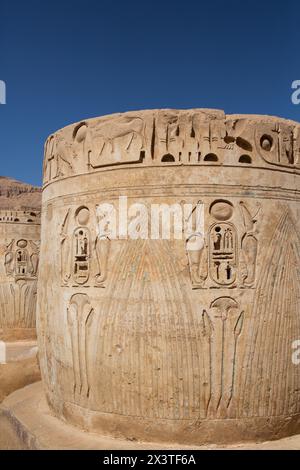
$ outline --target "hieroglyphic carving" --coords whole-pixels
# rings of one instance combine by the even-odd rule
[[[93,168],[109,164],[119,164],[125,162],[140,161],[141,157],[141,153],[144,147],[145,138],[144,127],[144,122],[141,117],[132,115],[133,116],[123,116],[112,121],[101,121],[92,127],[88,122],[81,123],[75,130],[73,135],[74,141],[74,146],[76,154],[83,153],[88,160],[88,164]],[[133,149],[133,153],[137,152],[135,157],[128,152]]]
[[[73,210],[69,209],[65,217],[61,227],[60,240],[61,276],[62,286],[81,285],[88,287],[92,284],[96,287],[105,287],[105,281],[107,277],[107,266],[109,253],[110,239],[105,235],[93,235],[95,228],[90,222],[91,216],[89,208],[84,206],[80,206],[72,217]]]
[[[115,121],[113,127],[106,123],[100,124],[97,127],[96,132],[97,138],[103,139],[103,144],[100,150],[100,156],[101,156],[106,146],[110,145],[110,153],[114,154],[116,144],[118,139],[125,139],[124,147],[127,152],[129,151],[134,139],[140,138],[139,148],[142,149],[144,145],[144,135],[143,131],[144,127],[144,123],[142,118],[138,116],[129,116],[131,117],[122,116]]]
[[[88,281],[89,277],[90,269],[90,234],[89,230],[85,227],[80,227],[75,230],[73,237],[73,277],[74,281],[78,284],[84,284]]]
[[[110,246],[110,240],[106,235],[101,235],[96,238],[95,247],[96,252],[97,256],[99,271],[95,279],[96,284],[104,288],[104,283],[107,277],[107,268]]]
[[[177,142],[180,132],[178,120],[178,114],[174,112],[168,112],[164,113],[160,113],[157,118],[156,132],[157,134],[157,152],[161,157],[162,161],[167,161],[167,155],[168,157],[169,162],[174,161],[175,161],[175,156],[182,147]],[[172,148],[175,147],[175,149]]]
[[[257,223],[260,205],[256,210],[253,216],[245,203],[241,200],[238,207],[227,200],[219,199],[212,202],[209,207],[209,215],[205,220],[206,227],[199,233],[190,233],[186,246],[191,279],[193,289],[224,286],[237,287],[253,287],[255,281],[257,256],[258,252]],[[195,250],[189,249],[188,244],[197,240],[199,247]]]
[[[102,167],[127,164],[141,164],[145,165],[160,164],[215,164],[232,165],[245,164],[263,167],[273,164],[290,168],[299,168],[300,145],[299,140],[299,126],[284,120],[276,121],[267,117],[258,119],[254,117],[226,116],[222,111],[194,109],[196,110],[156,110],[112,115],[96,119],[90,119],[68,127],[50,136],[45,144],[44,183],[74,174],[86,173]]]
[[[13,269],[14,257],[13,248],[15,240],[12,240],[7,246],[6,248],[4,266],[5,264],[5,267],[6,275],[9,276],[13,275]]]
[[[48,138],[45,145],[44,172],[44,181],[47,182],[53,179],[56,179],[60,177],[70,175],[73,171],[73,163],[72,161],[76,156],[72,147],[71,143],[65,140],[62,134],[56,133]]]
[[[207,413],[215,416],[217,412],[222,416],[226,415],[227,411],[232,399],[234,391],[235,374],[237,347],[238,339],[242,330],[244,317],[244,313],[234,298],[228,297],[220,297],[211,303],[209,311],[204,310],[202,315],[203,329],[203,336],[209,343],[210,379],[210,393],[207,405]]]
[[[74,374],[74,394],[75,398],[78,397],[88,398],[90,391],[88,347],[89,341],[89,327],[94,311],[91,305],[88,295],[79,293],[80,294],[75,294],[71,297],[67,312],[67,317],[72,347],[73,372]]]
[[[122,421],[124,430],[137,423],[141,439],[150,435],[142,428],[151,421],[153,434],[165,423],[166,436],[171,440],[180,436],[185,443],[192,439],[195,443],[219,438],[227,428],[229,437],[236,436],[237,424],[243,438],[257,433],[268,438],[293,429],[299,408],[299,377],[291,362],[291,342],[299,330],[299,248],[297,244],[295,222],[293,232],[290,223],[285,220],[273,242],[271,236],[282,204],[289,206],[293,217],[297,218],[299,197],[295,167],[275,168],[260,157],[251,134],[266,118],[245,117],[246,124],[234,117],[224,138],[215,139],[214,123],[207,129],[209,119],[198,117],[198,111],[183,112],[169,111],[176,115],[164,132],[157,131],[159,111],[154,111],[147,116],[145,152],[150,142],[153,153],[151,160],[146,156],[143,163],[154,166],[149,170],[135,167],[101,171],[78,178],[55,184],[45,190],[44,207],[50,202],[54,207],[50,230],[54,230],[70,205],[70,214],[68,230],[70,258],[73,273],[72,238],[76,230],[82,227],[90,231],[89,279],[79,286],[71,277],[68,288],[62,288],[56,304],[55,293],[59,288],[54,269],[49,270],[51,253],[58,255],[59,237],[47,235],[47,227],[43,229],[49,252],[44,256],[39,309],[41,336],[49,338],[50,347],[42,352],[50,404],[58,416],[62,411],[68,421],[83,423],[86,429],[101,431],[109,415],[116,428]],[[195,256],[181,240],[125,239],[114,241],[100,238],[93,209],[99,201],[115,201],[125,191],[132,200],[142,197],[151,204],[178,202],[178,197],[195,202],[201,197],[205,202],[205,224],[202,236],[194,230],[185,240],[199,239],[202,244]],[[67,325],[61,316],[75,292],[89,294],[85,313],[91,333],[85,344],[85,359],[78,360],[74,383],[78,400],[74,399],[68,384],[79,348],[71,348],[70,332],[72,320]],[[235,251],[234,281],[228,284],[216,282],[209,269],[210,257],[219,256],[220,246]],[[202,163],[209,151],[223,167],[181,168],[172,165]],[[229,164],[234,167],[243,152],[251,152],[253,168],[224,168]],[[76,209],[82,204],[89,204],[90,220],[86,226],[78,221]],[[108,140],[99,159],[105,165],[113,161],[111,144]],[[114,142],[113,156],[121,146],[123,153],[130,142],[125,136]],[[76,318],[80,299],[75,298],[68,317]],[[261,200],[266,220],[261,221],[261,214],[256,215],[256,200]],[[85,361],[87,366],[87,378],[85,386],[78,371]],[[75,135],[78,148],[85,130],[83,124]],[[53,371],[46,371],[46,352],[50,357]],[[128,154],[140,143],[138,137],[132,140]],[[221,227],[221,237],[214,231],[214,227]],[[96,121],[88,121],[88,127],[96,127]],[[95,289],[97,281],[107,289]],[[167,142],[169,155],[165,162],[160,161],[167,153]],[[93,306],[98,317],[88,313]],[[80,342],[74,333],[73,344]],[[266,153],[269,144],[262,141]],[[288,158],[288,140],[284,151]],[[260,232],[255,229],[258,218]]]
[[[187,241],[187,243],[191,243],[190,242],[199,244],[199,250],[191,250],[187,249],[188,258],[190,271],[192,285],[194,289],[202,287],[205,280],[206,280],[208,272],[207,267],[207,248],[204,241],[202,240],[202,236],[197,234],[193,234],[195,235],[191,235]]]
[[[235,281],[237,268],[237,235],[235,227],[232,224],[223,222],[224,223],[217,223],[212,226],[209,231],[209,262],[211,278],[219,285],[230,285]]]
[[[81,285],[86,283],[88,281],[90,274],[91,243],[91,235],[89,230],[87,226],[89,222],[90,218],[90,213],[88,207],[81,207],[77,209],[75,216],[75,220],[78,225],[73,233],[72,250],[72,269],[73,281],[77,284]]]
[[[300,168],[300,126],[294,128],[293,140],[294,158],[295,167]]]
[[[219,149],[222,148],[222,144],[226,133],[224,121],[216,119],[214,120],[210,120],[205,126],[206,128],[204,132],[203,139],[203,144],[201,147],[201,152],[203,156],[203,160],[209,162],[219,162],[219,153],[220,155]]]
[[[32,252],[30,256],[31,268],[31,274],[36,277],[38,270],[39,259],[40,243],[38,242],[34,242],[31,240],[29,240],[29,244],[31,248]]]
[[[18,277],[15,282],[10,284],[10,294],[13,300],[12,305],[12,310],[10,313],[12,319],[15,327],[29,327],[33,328],[35,324],[35,311],[37,288],[37,283],[36,279],[30,282],[22,277]]]
[[[299,128],[282,122],[278,123],[279,122],[266,122],[256,127],[255,140],[256,147],[259,153],[266,162],[273,165],[289,167],[290,166],[297,166],[299,154],[298,142]]]
[[[256,263],[258,247],[258,242],[256,234],[256,230],[257,216],[260,210],[260,206],[253,217],[250,213],[244,202],[240,201],[240,207],[242,214],[245,232],[241,240],[241,255],[243,264],[243,268],[242,279],[245,285],[251,286],[255,280],[256,267]]]
[[[244,151],[252,152],[253,148],[251,141],[253,138],[253,125],[246,119],[238,119],[230,120],[230,119],[226,121],[226,134],[224,138],[225,145],[223,149],[230,150],[234,150],[236,146]]]
[[[30,279],[35,279],[37,276],[39,257],[39,243],[30,240],[21,239],[17,241],[13,240],[6,246],[6,251],[4,257],[4,261],[5,271],[7,276],[14,276],[15,278]]]
[[[201,288],[208,275],[207,256],[207,252],[208,252],[204,235],[204,227],[202,227],[204,216],[203,212],[204,206],[202,202],[198,201],[197,205],[193,209],[187,220],[185,221],[186,229],[186,249],[188,260],[190,273],[193,289]],[[193,228],[193,213],[196,214],[195,226]]]
[[[68,228],[70,213],[70,208],[66,214],[63,223],[61,227],[60,238],[60,251],[61,271],[61,275],[62,285],[67,285],[69,280],[71,276],[70,267],[70,258],[69,260],[70,252],[69,239]]]

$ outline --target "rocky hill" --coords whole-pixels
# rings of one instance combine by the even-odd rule
[[[0,209],[18,210],[22,210],[31,209],[40,210],[41,206],[41,188],[28,184],[6,177],[0,177]]]

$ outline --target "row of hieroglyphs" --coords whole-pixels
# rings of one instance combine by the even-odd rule
[[[186,242],[186,249],[192,285],[194,289],[214,287],[253,287],[255,280],[258,245],[257,232],[257,221],[261,206],[256,206],[250,210],[242,200],[235,204],[227,200],[219,199],[212,202],[205,217],[207,229],[202,234],[198,231],[190,233]],[[87,206],[81,206],[74,210],[69,209],[65,214],[60,233],[61,259],[61,280],[63,286],[90,285],[96,287],[104,287],[107,276],[108,262],[111,240],[107,232],[98,233],[96,222],[90,221],[94,215]],[[190,249],[192,243],[197,244],[198,238],[200,242],[197,249]],[[198,205],[205,206],[199,201]],[[197,212],[202,218],[201,211]],[[139,238],[143,238],[142,234]]]
[[[148,111],[138,115],[131,113],[104,118],[88,120],[74,126],[70,126],[50,136],[45,144],[44,183],[60,177],[88,172],[98,168],[129,163],[140,163],[146,165],[162,163],[169,164],[216,164],[265,166],[269,164],[289,168],[300,168],[300,126],[288,122],[271,120],[251,120],[251,118],[227,118],[222,112],[212,111],[162,111]]]

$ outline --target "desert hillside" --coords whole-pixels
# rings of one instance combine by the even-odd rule
[[[0,176],[0,209],[21,210],[31,209],[35,209],[39,210],[41,206],[41,188],[34,186],[9,178]]]

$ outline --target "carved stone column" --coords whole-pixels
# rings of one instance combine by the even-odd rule
[[[293,343],[300,338],[300,205],[300,123],[267,116],[225,115],[223,111],[196,109],[191,110],[154,110],[119,114],[87,120],[60,130],[48,139],[45,147],[40,276],[38,299],[38,328],[42,375],[49,403],[56,415],[93,432],[104,432],[129,438],[172,441],[181,443],[228,442],[252,439],[273,439],[300,431],[300,367],[293,362]],[[120,196],[127,196],[128,212],[133,204],[145,204],[150,214],[153,204],[190,206],[184,222],[190,220],[197,208],[201,208],[202,226],[200,231],[192,228],[180,238],[163,239],[115,237],[99,230],[99,205],[106,203],[115,209],[119,224]],[[12,249],[8,244],[6,267],[9,276],[11,251],[17,247],[17,236]]]

